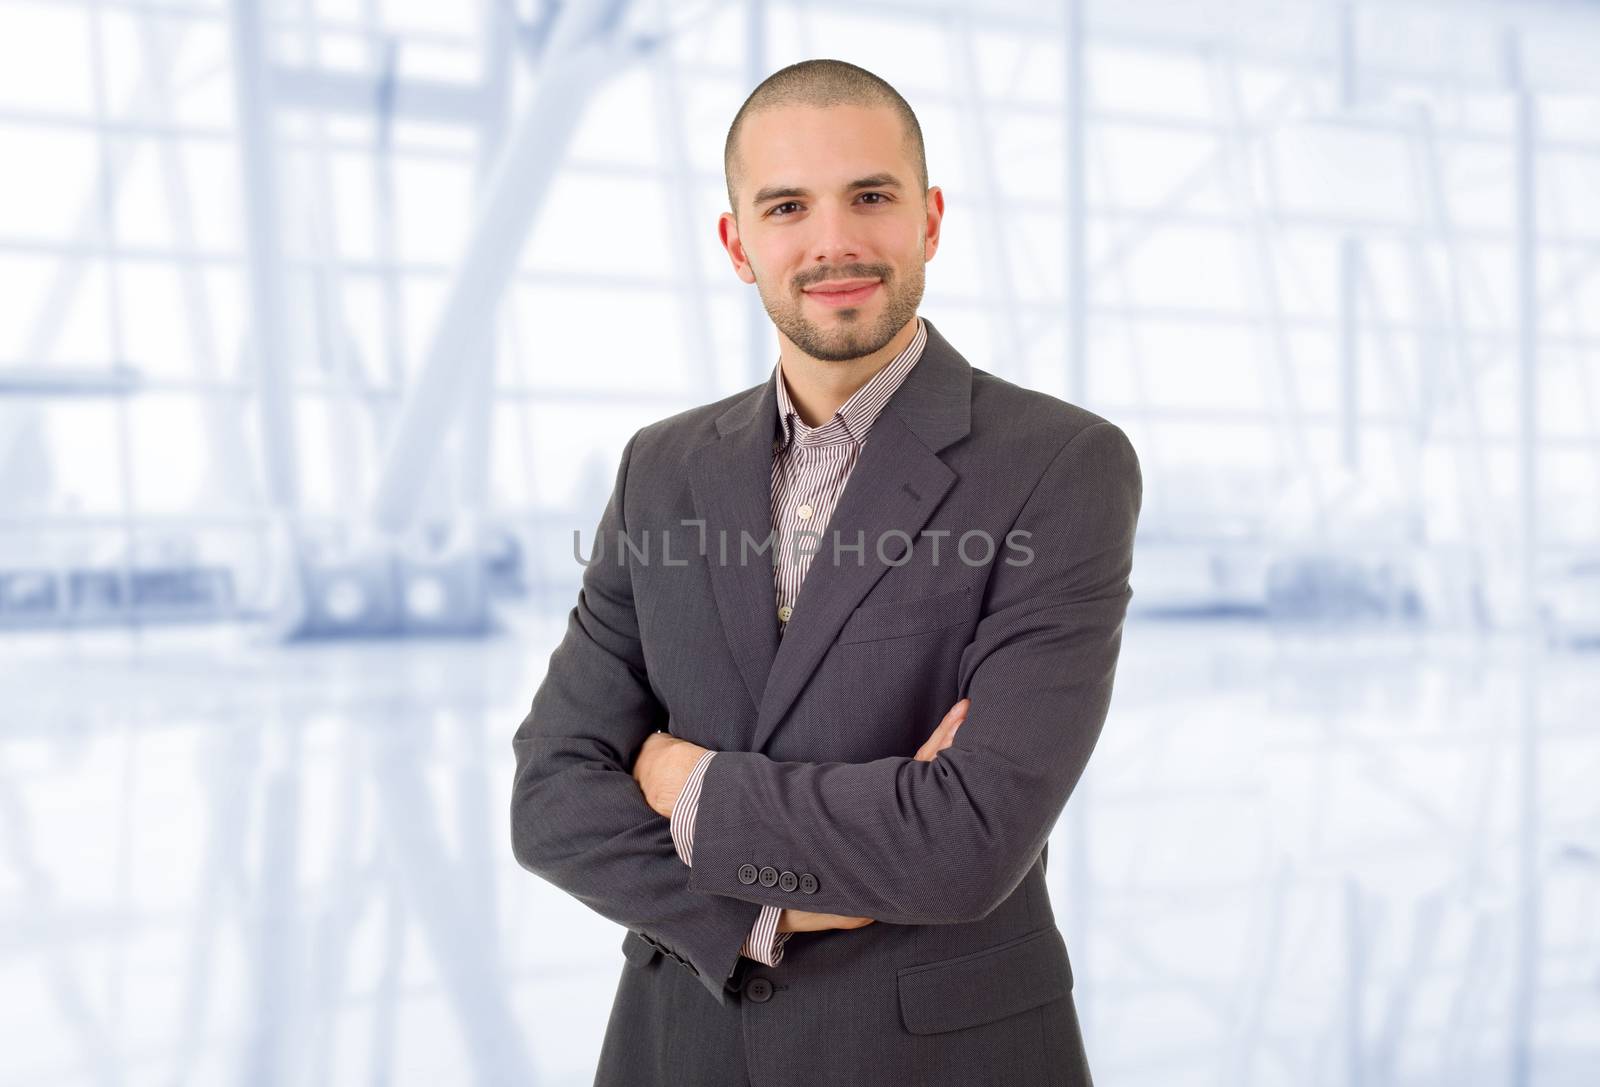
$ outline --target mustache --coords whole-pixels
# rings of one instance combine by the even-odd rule
[[[797,277],[796,287],[803,290],[817,284],[837,280],[864,279],[881,279],[887,286],[891,277],[891,270],[884,266],[861,266],[831,269],[824,273]]]

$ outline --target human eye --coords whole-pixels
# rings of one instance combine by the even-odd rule
[[[786,201],[771,208],[768,213],[770,215],[777,215],[781,218],[780,210],[785,207],[794,206],[798,206],[798,202],[794,201]]]
[[[880,197],[884,203],[891,201],[888,194],[880,192],[869,192],[861,194],[863,197],[872,196]]]

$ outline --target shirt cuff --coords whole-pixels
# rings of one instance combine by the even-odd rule
[[[763,907],[741,950],[741,954],[770,967],[775,967],[781,962],[785,944],[792,932],[778,933],[777,927],[782,908],[768,905]]]
[[[709,749],[697,761],[674,804],[669,817],[669,827],[675,849],[684,864],[692,866],[694,824],[702,782],[710,760],[718,752]]]

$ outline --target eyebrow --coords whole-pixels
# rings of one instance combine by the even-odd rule
[[[769,186],[758,191],[752,199],[752,206],[758,206],[779,198],[788,199],[812,196],[811,191],[802,187],[786,186]],[[880,173],[856,179],[844,186],[844,191],[851,192],[868,188],[884,188],[903,189],[903,185],[894,175],[887,173]]]

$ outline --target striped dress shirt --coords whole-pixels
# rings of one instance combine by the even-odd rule
[[[807,426],[795,411],[779,366],[775,368],[777,403],[782,437],[774,442],[771,487],[776,614],[781,635],[787,624],[814,554],[821,553],[831,515],[855,465],[874,420],[920,357],[927,335],[919,316],[914,337],[907,347],[846,400],[831,419],[816,427]],[[671,812],[669,823],[674,846],[685,865],[692,865],[694,821],[703,778],[715,751],[707,751],[696,763]],[[777,966],[790,933],[776,932],[782,907],[764,905],[740,953],[768,966]]]

